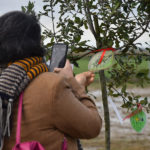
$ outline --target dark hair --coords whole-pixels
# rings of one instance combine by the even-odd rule
[[[44,47],[43,49],[40,43],[41,43],[41,29],[39,24],[38,21],[35,16],[32,16],[19,11],[13,11],[15,12],[11,12],[7,13],[0,17],[0,63],[8,63],[8,62],[20,59],[27,57],[36,56],[43,56],[44,54]]]

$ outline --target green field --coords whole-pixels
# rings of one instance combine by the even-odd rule
[[[79,67],[74,67],[74,73],[77,74],[83,72],[88,71],[88,63],[90,59],[90,57],[86,57],[76,62],[78,63]],[[139,65],[134,64],[136,63],[133,64],[136,65],[136,69],[136,72],[139,73],[147,73],[147,77],[149,73],[150,63],[150,62],[145,60],[146,59],[143,59],[141,64]],[[111,68],[108,70],[108,68],[105,72],[106,77],[109,78],[109,73],[107,72],[112,70],[111,69]],[[96,83],[99,79],[98,73],[96,73],[95,80]],[[117,65],[118,68],[121,66]],[[129,62],[129,63],[133,63],[134,62]],[[124,61],[129,61],[127,60],[126,60]]]
[[[88,71],[88,63],[90,59],[90,57],[86,57],[78,61],[77,62],[79,66],[80,67],[74,67],[74,73],[77,74],[79,73]],[[98,80],[98,74],[96,74],[95,80]]]
[[[74,72],[76,73],[80,73],[86,71],[88,71],[88,63],[90,59],[90,57],[85,57],[80,60],[78,61],[77,62],[79,66],[80,67],[74,67]],[[144,69],[148,69],[149,67],[149,61],[147,61],[144,59],[141,64],[137,66],[137,71],[144,70]]]

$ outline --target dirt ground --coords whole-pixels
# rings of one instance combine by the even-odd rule
[[[111,104],[109,103],[110,115],[111,131],[111,150],[150,150],[150,114],[147,114],[145,110],[144,112],[145,112],[147,117],[147,121],[145,126],[142,131],[143,132],[138,133],[132,128],[130,123],[130,119],[127,119],[121,124],[116,114],[113,109]],[[105,123],[104,125],[103,108],[101,98],[101,92],[99,91],[91,91],[89,92],[93,94],[97,97],[96,104],[98,108],[98,110],[103,120],[103,125],[102,130],[99,136],[98,137],[91,140],[81,140],[82,144],[83,144],[84,150],[105,150],[104,146],[105,144],[105,136],[104,131],[105,133],[104,127]],[[135,88],[133,89],[129,89],[130,92],[138,93],[138,95],[147,96],[149,97],[148,99],[150,103],[150,89],[150,88],[143,89],[139,88]],[[121,99],[113,99],[113,101],[115,104],[122,118],[129,114],[126,109],[124,109],[120,107],[122,103]]]

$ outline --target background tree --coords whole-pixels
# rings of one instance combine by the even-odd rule
[[[108,104],[107,100],[107,96],[110,95],[114,97],[122,97],[123,103],[122,107],[125,108],[132,109],[137,106],[138,103],[141,103],[144,108],[149,111],[150,106],[146,97],[140,101],[140,96],[135,95],[126,91],[127,83],[134,79],[141,86],[143,86],[145,81],[149,83],[149,79],[147,77],[147,69],[142,72],[137,72],[136,68],[144,59],[148,60],[150,59],[149,54],[150,49],[148,46],[143,52],[143,49],[137,46],[142,44],[136,42],[144,33],[149,32],[150,26],[150,0],[82,0],[43,0],[43,11],[38,13],[38,17],[48,17],[51,19],[52,29],[47,29],[46,26],[43,35],[43,40],[48,38],[49,42],[45,45],[48,50],[48,56],[50,56],[51,46],[56,42],[63,42],[68,44],[71,51],[68,56],[73,63],[77,65],[76,61],[82,58],[90,53],[89,51],[104,48],[112,47],[118,50],[117,51],[115,57],[117,64],[115,64],[109,72],[109,80],[105,76],[104,71],[99,71],[99,74],[101,87],[103,104],[104,108],[105,132],[106,150],[110,150],[110,124]],[[96,45],[92,46],[88,43],[88,39],[83,41],[82,37],[87,31],[91,32],[94,38]],[[33,14],[33,8],[34,4],[30,2],[28,6],[22,7],[23,11],[32,12]],[[119,87],[121,88],[121,93],[116,89]],[[80,53],[80,55],[74,55],[74,53]],[[145,43],[149,46],[149,43]],[[82,55],[82,51],[84,54]]]

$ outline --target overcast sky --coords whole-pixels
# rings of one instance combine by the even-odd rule
[[[9,11],[20,10],[21,10],[21,6],[26,6],[28,4],[28,0],[0,0],[0,15],[1,15]],[[35,2],[35,11],[37,12],[41,10],[42,10],[42,6],[43,6],[42,0],[34,0]],[[144,34],[145,35],[140,38],[140,40],[139,38],[137,42],[143,42],[141,43],[148,42],[150,45],[150,38],[148,34]],[[90,32],[86,32],[86,34],[83,38],[83,39],[87,39],[87,37],[90,41],[91,40],[92,45],[95,45],[94,39]],[[51,28],[51,24],[50,24],[49,20],[48,20],[44,18],[42,18],[41,22],[49,28]]]
[[[17,10],[21,10],[21,6],[24,6],[28,4],[28,0],[0,0],[0,15],[9,11]],[[38,1],[34,0],[36,1],[35,5],[35,9],[38,10],[40,10],[42,7],[42,0],[36,0]]]

